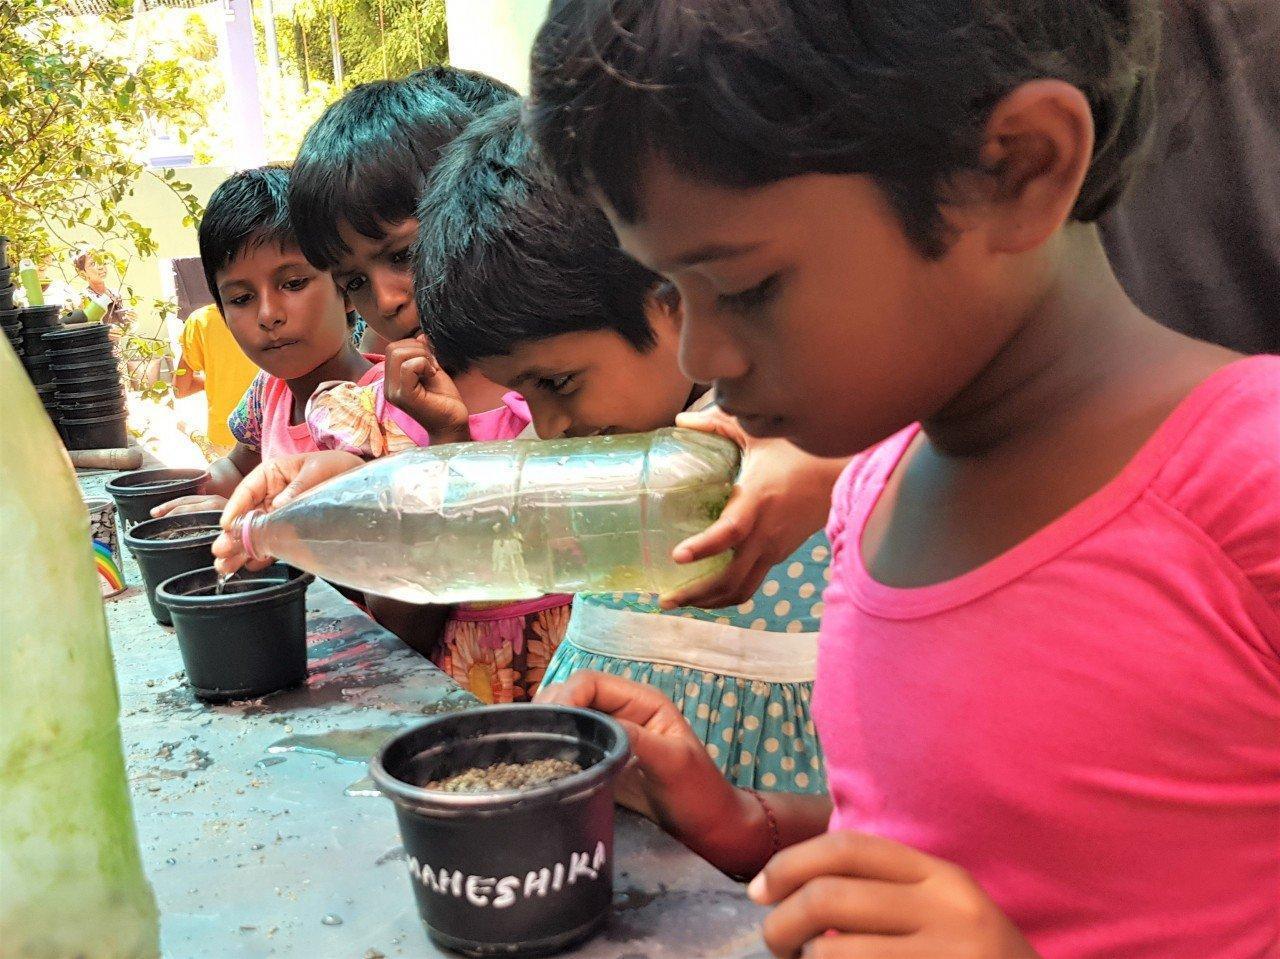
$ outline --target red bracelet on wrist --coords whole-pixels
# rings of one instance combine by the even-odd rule
[[[764,814],[769,842],[769,859],[781,851],[781,844],[780,833],[775,813],[769,803],[759,791],[747,787],[744,791],[751,795],[759,805]],[[755,876],[751,875],[738,875],[730,874],[730,877],[739,882],[747,882]]]

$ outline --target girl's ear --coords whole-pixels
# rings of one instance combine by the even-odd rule
[[[1094,127],[1090,106],[1081,90],[1061,80],[1035,80],[1019,86],[995,105],[987,121],[980,159],[984,171],[980,220],[991,252],[1013,254],[1025,252],[1043,244],[1070,216],[1091,161],[1094,143]]]
[[[664,280],[646,297],[645,310],[651,324],[656,320],[661,320],[673,324],[678,332],[682,317],[681,308],[681,300],[674,284]]]

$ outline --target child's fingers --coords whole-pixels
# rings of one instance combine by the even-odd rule
[[[735,554],[735,560],[730,566],[720,573],[705,577],[681,589],[661,597],[660,604],[663,609],[672,609],[689,606],[705,609],[721,609],[740,605],[753,597],[774,565],[765,557],[756,557],[753,562],[749,556],[744,556],[741,564]]]
[[[674,548],[672,556],[676,563],[686,564],[723,553],[738,546],[751,532],[756,522],[758,502],[755,498],[744,494],[741,488],[735,486],[726,505],[717,519],[705,530],[685,540]]]
[[[716,434],[729,439],[745,449],[748,444],[748,437],[736,419],[716,407],[703,411],[679,414],[675,420],[678,427]]]
[[[780,902],[818,876],[837,875],[903,884],[918,883],[927,878],[934,867],[935,860],[918,850],[871,834],[842,830],[828,833],[787,848],[775,855],[747,888],[752,901],[765,905]]]
[[[898,884],[829,875],[814,878],[777,906],[764,920],[762,931],[766,944],[777,957],[799,956],[807,943],[826,935],[829,930],[889,937],[910,935],[919,929],[918,919],[912,915],[914,900],[912,888]]]

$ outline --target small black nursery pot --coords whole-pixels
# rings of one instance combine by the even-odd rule
[[[39,330],[46,331],[60,328],[60,319],[63,307],[59,304],[44,305],[24,308],[19,311],[19,316],[25,330]]]
[[[0,311],[11,311],[14,307],[14,296],[15,288],[11,285],[0,286]]]
[[[84,365],[92,363],[116,362],[118,358],[115,352],[114,345],[109,342],[64,349],[60,349],[55,345],[50,344],[49,337],[45,335],[42,340],[48,350],[47,355],[52,362],[61,368],[67,368],[73,365]]]
[[[101,323],[80,323],[68,325],[43,334],[44,341],[52,351],[64,351],[106,344],[110,345],[109,328]]]
[[[123,449],[128,447],[127,415],[123,412],[87,417],[72,417],[58,411],[59,422],[66,445],[69,450]],[[54,411],[50,409],[50,416],[54,417]]]
[[[395,804],[417,906],[429,936],[440,946],[471,956],[529,957],[551,955],[586,940],[604,925],[610,913],[613,881],[614,781],[630,754],[626,734],[614,720],[599,713],[552,705],[490,706],[437,717],[402,733],[385,745],[369,766],[378,788]],[[583,771],[526,789],[489,792],[452,792],[424,787],[475,768],[548,759],[576,762]]]
[[[197,697],[212,702],[254,698],[304,682],[307,673],[305,591],[315,576],[278,563],[258,573],[241,573],[227,582],[219,595],[217,572],[211,567],[180,574],[161,583],[156,590],[157,601],[168,608],[177,637],[188,680]]]
[[[161,583],[183,573],[208,567],[214,562],[210,547],[218,535],[220,515],[216,510],[163,517],[136,524],[122,538],[139,566],[153,616],[161,625],[173,625],[168,608],[156,600],[155,591]]]
[[[201,469],[148,469],[123,474],[107,482],[105,490],[115,501],[121,516],[129,525],[151,519],[151,510],[155,507],[176,498],[201,493],[210,478],[209,471]]]
[[[54,392],[58,407],[70,417],[99,415],[89,411],[100,409],[109,412],[121,412],[125,410],[125,397],[120,389],[110,389],[86,394],[68,394],[60,391]]]

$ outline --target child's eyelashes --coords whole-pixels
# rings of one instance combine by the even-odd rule
[[[339,285],[344,295],[350,296],[362,289],[367,281],[363,275],[355,275],[346,281],[345,284],[340,283]]]
[[[298,291],[306,287],[310,281],[310,278],[304,277],[298,277],[286,281],[283,285],[284,289],[291,291]]]
[[[409,264],[412,259],[412,251],[409,246],[403,249],[395,252],[390,256],[390,262],[394,265],[400,266]]]
[[[565,374],[558,376],[539,379],[538,384],[539,388],[545,391],[561,395],[566,394],[575,381],[577,375],[573,374]]]
[[[736,293],[718,295],[716,301],[719,308],[741,313],[747,313],[766,305],[776,294],[781,274],[774,273],[754,286]]]
[[[225,302],[230,305],[240,307],[247,305],[252,298],[252,294],[244,293],[228,299]]]

